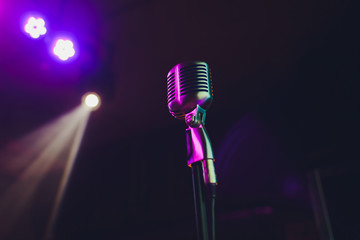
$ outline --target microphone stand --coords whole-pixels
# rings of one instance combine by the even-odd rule
[[[217,186],[214,164],[214,158],[210,140],[204,127],[206,112],[204,109],[197,105],[197,107],[191,112],[185,115],[185,121],[188,127],[186,130],[187,142],[187,156],[188,164],[192,169],[193,188],[196,220],[198,240],[215,240],[215,219],[214,208],[216,193],[216,184]]]

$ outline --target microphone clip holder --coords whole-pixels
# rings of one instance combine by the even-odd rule
[[[206,110],[197,105],[195,109],[185,115],[185,121],[188,127],[186,130],[187,146],[187,163],[190,168],[193,163],[201,161],[202,163],[204,181],[205,185],[212,184],[216,184],[216,178],[214,164],[214,157],[210,140],[204,125],[205,123]]]
[[[187,125],[188,126],[192,128],[200,127],[201,126],[205,125],[206,110],[201,107],[198,104],[195,109],[192,111],[186,114],[185,115],[185,121]]]

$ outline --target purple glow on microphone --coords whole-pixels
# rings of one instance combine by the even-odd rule
[[[74,56],[75,55],[75,51],[73,42],[71,40],[59,39],[58,39],[55,44],[54,49],[53,47],[53,52],[60,60],[65,61]]]
[[[41,18],[30,17],[24,27],[25,32],[29,34],[32,38],[36,39],[43,35],[47,32],[47,30],[45,26],[45,21]]]

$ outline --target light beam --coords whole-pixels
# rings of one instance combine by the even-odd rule
[[[74,163],[88,119],[90,111],[83,106],[80,106],[54,121],[0,150],[0,175],[1,179],[0,190],[0,239],[12,239],[21,236],[28,236],[27,239],[37,239],[34,236],[34,229],[31,228],[33,219],[40,216],[33,216],[39,206],[36,206],[39,196],[43,197],[46,195],[48,199],[55,202],[51,215],[48,213],[43,216],[51,217],[50,224],[53,224],[57,211]],[[57,178],[53,186],[44,187],[45,180]],[[50,206],[43,206],[39,209],[49,209],[52,205],[46,204]],[[41,232],[47,226],[42,226]],[[48,219],[44,219],[45,225]],[[55,192],[58,186],[58,193]]]

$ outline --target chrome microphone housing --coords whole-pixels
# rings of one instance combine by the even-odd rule
[[[216,196],[216,187],[217,183],[214,162],[215,161],[210,140],[205,127],[205,123],[206,111],[212,102],[213,98],[211,75],[208,65],[204,62],[195,61],[189,62],[179,63],[170,70],[167,76],[167,92],[169,112],[177,119],[184,119],[187,126],[186,132],[187,150],[187,163],[192,169],[195,208],[197,219],[196,223],[198,231],[198,239],[215,239],[214,201]]]
[[[198,105],[205,110],[210,106],[213,99],[213,94],[211,73],[207,63],[199,61],[194,61],[192,62],[187,62],[179,63],[170,70],[167,76],[167,92],[169,112],[177,119],[184,119],[186,114],[194,110]]]
[[[216,184],[216,178],[214,164],[214,157],[210,140],[204,125],[205,125],[205,120],[206,112],[213,100],[213,95],[211,73],[207,63],[198,61],[189,62],[179,63],[170,70],[167,76],[168,104],[169,111],[176,119],[185,119],[185,122],[188,127],[186,130],[187,148],[187,163],[190,167],[195,163],[201,162],[204,180],[204,184],[209,185]]]

